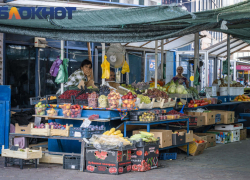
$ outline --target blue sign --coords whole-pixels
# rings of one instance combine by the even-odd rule
[[[155,60],[150,59],[149,62],[149,71],[155,71]]]

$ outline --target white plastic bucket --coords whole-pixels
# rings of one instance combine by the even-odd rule
[[[220,87],[220,96],[227,96],[228,94],[227,87]]]

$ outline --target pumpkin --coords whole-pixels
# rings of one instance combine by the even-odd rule
[[[136,152],[137,156],[142,156],[142,152],[143,151],[139,150]]]

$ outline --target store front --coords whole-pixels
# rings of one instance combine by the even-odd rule
[[[248,84],[249,87],[249,80],[250,69],[250,65],[238,65],[236,66],[237,74],[237,82],[239,82],[243,85],[244,85]]]

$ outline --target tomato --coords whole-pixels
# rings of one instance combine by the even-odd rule
[[[195,102],[192,100],[189,102],[192,104]]]
[[[138,171],[138,169],[137,165],[133,164],[135,165],[132,165],[132,171]]]
[[[140,150],[139,149],[136,153],[137,156],[141,156],[142,155],[142,151]]]
[[[201,102],[204,103],[206,101],[202,100]]]
[[[196,103],[197,106],[200,106],[200,103]]]
[[[159,154],[159,150],[157,149],[155,153],[158,154]]]
[[[193,106],[192,104],[190,108],[194,108],[194,104]]]
[[[88,165],[87,168],[87,170],[93,172],[95,168],[93,167],[95,166]]]

